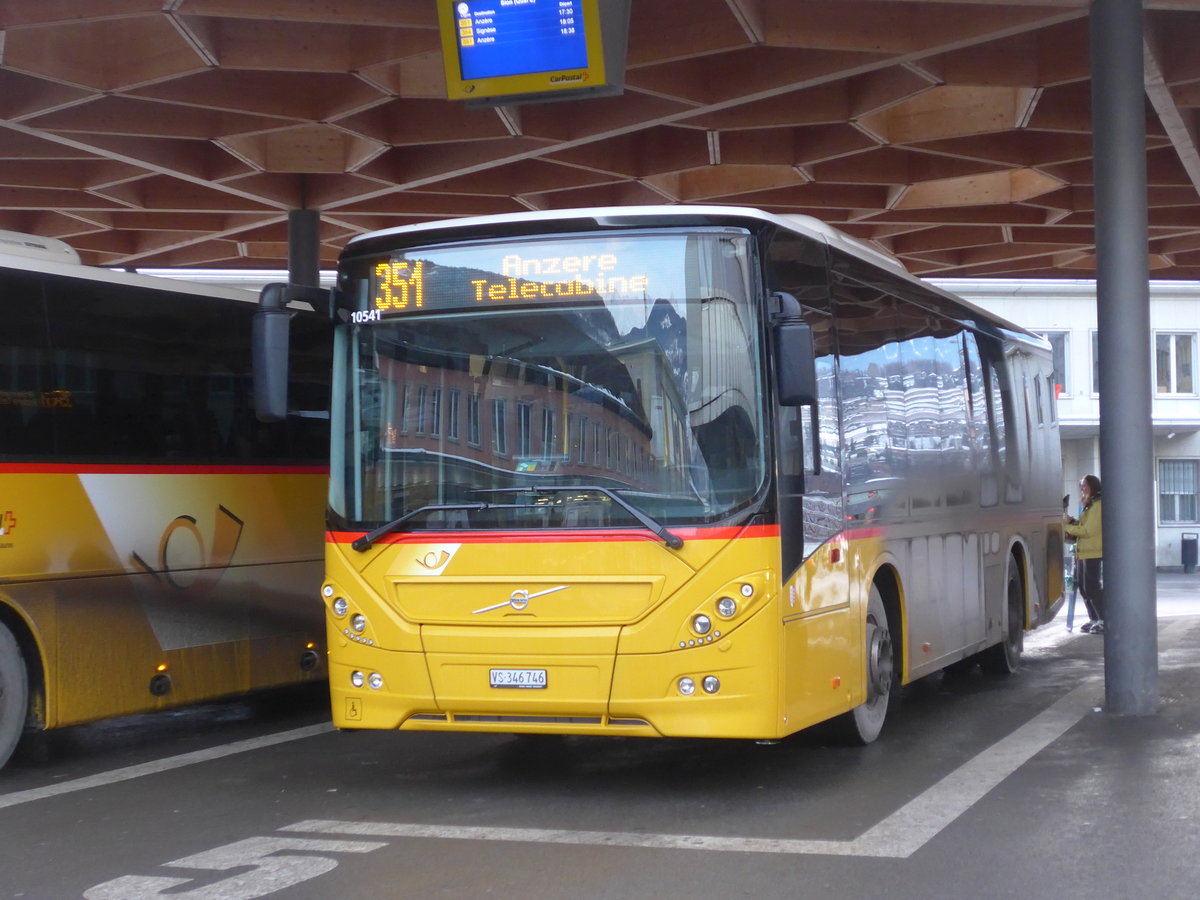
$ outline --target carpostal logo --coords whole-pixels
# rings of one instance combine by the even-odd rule
[[[589,79],[589,73],[585,72],[580,72],[576,73],[567,73],[552,75],[549,80],[551,84],[568,84],[583,83]]]
[[[5,510],[0,515],[0,536],[5,536],[10,535],[16,526],[17,520],[13,511],[9,510]]]

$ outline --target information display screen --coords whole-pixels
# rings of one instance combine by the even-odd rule
[[[456,21],[460,67],[463,78],[471,80],[568,69],[585,69],[588,64],[588,49],[580,0],[488,0],[483,2],[460,0],[456,5]]]
[[[491,97],[525,97],[604,88],[608,84],[600,5],[603,0],[439,0],[439,18],[449,99],[484,100]]]

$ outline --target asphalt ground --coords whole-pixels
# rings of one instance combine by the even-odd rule
[[[1200,883],[1200,575],[1161,574],[1158,581],[1160,703],[1154,715],[1125,717],[1103,711],[1104,638],[1066,631],[1064,615],[1028,637],[1022,666],[1014,676],[992,679],[975,670],[929,678],[910,686],[879,741],[865,749],[836,746],[815,730],[769,746],[740,742],[333,732],[320,691],[294,691],[64,730],[24,746],[0,776],[0,897],[140,900],[147,897],[236,898],[697,898],[938,897],[1193,898]]]

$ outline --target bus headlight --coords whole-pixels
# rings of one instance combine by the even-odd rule
[[[711,630],[712,624],[709,617],[701,614],[694,617],[692,621],[692,629],[699,635],[705,635]]]
[[[720,680],[715,676],[710,675],[705,677],[702,682],[702,687],[705,692],[709,694],[716,694],[720,689]]]
[[[677,687],[681,695],[689,696],[695,693],[696,687],[695,681],[689,677],[684,677],[678,680]]]
[[[718,614],[724,618],[732,618],[736,613],[738,608],[735,600],[732,597],[724,596],[717,601],[716,608]]]
[[[744,598],[750,599],[754,593],[754,586],[748,583],[743,583],[740,587],[740,592]]]
[[[331,604],[332,611],[334,615],[340,618],[346,615],[348,608],[348,603],[346,599],[342,597],[337,597]]]
[[[365,630],[366,624],[366,618],[361,614],[355,614],[350,621],[352,629],[357,633],[361,633]]]
[[[364,685],[365,679],[363,671],[354,670],[350,676],[350,681],[353,686],[357,688],[361,688]]]
[[[371,689],[378,690],[382,688],[383,684],[383,678],[378,672],[372,672],[366,681]]]

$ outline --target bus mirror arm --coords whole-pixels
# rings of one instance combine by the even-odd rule
[[[821,462],[821,456],[819,436],[819,423],[818,406],[814,401],[809,407],[811,418],[811,434],[814,445],[812,449],[812,457],[813,465],[811,474],[815,475],[820,475],[822,471]]]

